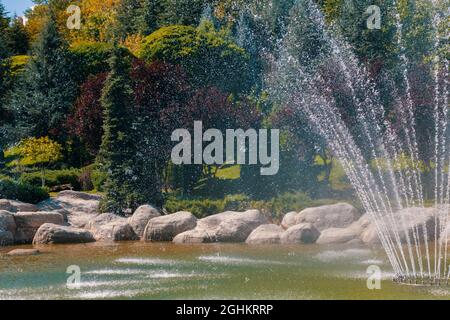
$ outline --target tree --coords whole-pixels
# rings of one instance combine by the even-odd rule
[[[40,167],[41,175],[42,187],[45,187],[45,170],[48,165],[56,162],[62,158],[61,145],[53,141],[47,137],[43,137],[39,138],[28,138],[21,141],[17,146],[13,147],[5,152],[7,157],[17,157],[17,159],[8,164],[19,167],[28,166],[36,166]]]
[[[206,21],[201,28],[196,28],[188,26],[175,25],[161,28],[144,39],[140,57],[149,63],[158,60],[177,65],[181,65],[190,77],[191,84],[195,87],[215,86],[225,92],[232,92],[236,93],[248,91],[252,85],[252,77],[249,72],[248,63],[249,57],[247,53],[222,33],[215,30],[213,24]]]
[[[28,53],[29,47],[29,38],[26,30],[21,19],[15,16],[13,20],[12,18],[12,23],[7,32],[8,44],[12,55],[24,55]]]
[[[5,33],[6,28],[8,27],[9,21],[6,15],[5,9],[2,3],[0,1],[0,167],[4,166],[3,165],[3,149],[6,144],[7,140],[7,134],[4,126],[6,123],[7,115],[7,111],[4,107],[5,97],[8,90],[9,90],[10,66],[11,63],[9,58],[10,54],[9,49],[6,44],[7,43]]]
[[[111,72],[106,80],[102,93],[101,102],[104,114],[103,130],[104,132],[98,160],[103,170],[108,176],[104,187],[105,191],[105,198],[102,204],[102,210],[119,214],[123,214],[124,210],[129,208],[134,209],[139,203],[139,195],[133,184],[133,180],[137,179],[133,166],[134,158],[136,151],[132,134],[132,126],[131,107],[133,103],[133,94],[129,77],[129,63],[120,55],[120,51],[115,49],[110,60],[110,64]]]
[[[162,12],[163,8],[161,0],[122,0],[118,6],[116,18],[116,27],[115,34],[118,39],[123,40],[132,35],[138,35],[147,36],[159,28],[160,16]]]
[[[75,103],[74,108],[67,120],[66,126],[68,129],[69,133],[73,139],[79,139],[92,157],[96,157],[98,153],[101,144],[103,133],[103,108],[100,100],[107,75],[106,73],[101,73],[96,76],[92,76],[81,86],[80,90],[81,94],[77,99]]]
[[[33,49],[33,54],[18,82],[12,96],[10,108],[14,115],[15,129],[20,135],[43,136],[49,136],[61,139],[61,128],[75,98],[77,89],[73,80],[72,69],[66,45],[59,35],[54,18],[50,17]]]

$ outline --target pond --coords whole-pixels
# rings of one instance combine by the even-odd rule
[[[392,270],[381,248],[338,246],[299,245],[291,246],[255,246],[232,244],[177,245],[170,243],[128,242],[111,244],[97,243],[82,245],[58,245],[37,247],[43,254],[35,256],[5,256],[14,247],[0,248],[0,299],[446,299],[450,298],[450,287],[418,286],[392,283]],[[378,266],[382,273],[381,289],[369,290],[367,286],[367,268],[372,265]],[[67,280],[71,275],[66,272],[71,265],[73,270],[81,270],[79,287],[67,288]],[[32,246],[22,246],[16,248],[32,248]]]

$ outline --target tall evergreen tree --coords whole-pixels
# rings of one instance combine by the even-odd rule
[[[162,0],[122,0],[118,7],[116,17],[117,23],[115,31],[115,36],[122,41],[130,35],[140,35],[147,36],[159,28],[160,17],[163,8],[162,4]]]
[[[26,55],[29,48],[29,38],[21,19],[15,16],[10,26],[7,33],[8,43],[10,50],[13,55]]]
[[[107,180],[104,187],[106,195],[102,205],[102,210],[106,212],[112,212],[118,214],[123,214],[124,210],[130,208],[134,209],[137,203],[135,189],[132,182],[136,180],[135,171],[133,168],[133,158],[135,151],[132,134],[132,126],[131,107],[133,103],[133,93],[130,82],[129,73],[129,62],[120,55],[120,51],[116,47],[110,59],[110,65],[111,71],[106,81],[102,94],[101,102],[104,112],[104,123],[103,125],[104,133],[98,159],[103,169],[107,174]]]
[[[8,48],[6,47],[3,34],[0,34],[0,169],[3,165],[3,150],[7,142],[7,135],[5,127],[7,116],[6,110],[4,106],[5,102],[5,97],[9,87],[9,76],[10,64]]]
[[[13,93],[10,105],[15,120],[16,132],[21,135],[44,136],[50,135],[60,140],[62,136],[60,130],[76,95],[76,87],[73,81],[71,62],[68,55],[67,46],[58,33],[54,17],[49,17],[32,51],[32,57],[26,68]]]

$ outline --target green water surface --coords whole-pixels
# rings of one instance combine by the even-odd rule
[[[450,287],[401,285],[392,282],[392,271],[382,250],[377,248],[309,245],[283,246],[257,246],[229,244],[181,245],[162,243],[129,242],[113,244],[57,245],[37,247],[43,254],[35,256],[10,257],[4,254],[15,247],[0,248],[0,299],[450,299]],[[372,265],[379,266],[382,272],[381,290],[369,290],[367,286],[367,268]],[[67,270],[71,265],[81,271],[81,284],[74,288],[67,288]],[[32,246],[22,246],[16,248],[32,248]]]

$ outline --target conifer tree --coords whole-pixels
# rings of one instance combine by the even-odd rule
[[[32,57],[17,84],[12,96],[10,107],[14,117],[16,132],[23,136],[29,135],[38,137],[47,136],[61,138],[60,129],[70,109],[76,94],[76,86],[73,80],[72,69],[66,44],[58,32],[54,17],[50,16],[43,29],[32,51]]]
[[[132,127],[131,107],[133,103],[133,92],[130,84],[129,73],[129,63],[120,55],[120,51],[116,47],[110,59],[110,67],[111,71],[105,83],[102,93],[101,103],[104,111],[104,122],[103,126],[104,132],[98,160],[104,170],[107,174],[107,179],[104,187],[106,195],[102,205],[103,212],[112,212],[118,214],[123,214],[124,210],[130,208],[134,209],[136,201],[135,191],[133,187],[133,180],[136,180],[135,173],[133,169],[133,157],[135,153],[131,131]]]

